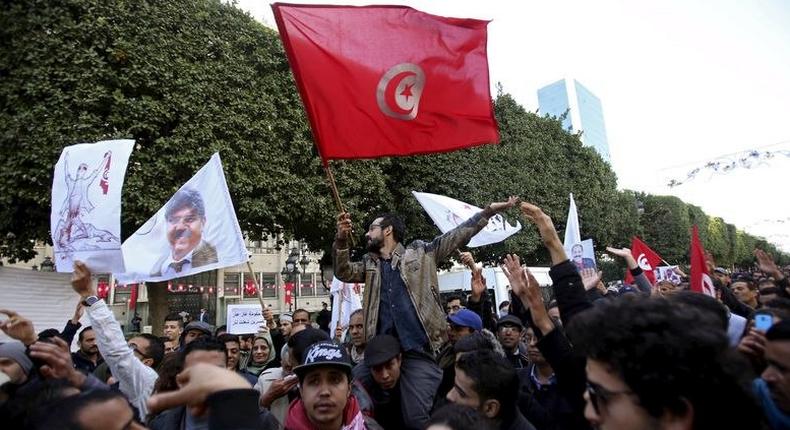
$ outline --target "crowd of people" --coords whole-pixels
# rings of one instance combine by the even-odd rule
[[[235,336],[201,318],[185,324],[180,314],[166,316],[161,336],[136,333],[127,338],[107,305],[98,298],[88,268],[77,261],[72,283],[80,304],[62,330],[47,329],[37,333],[30,320],[12,310],[0,310],[6,317],[0,327],[13,341],[0,344],[0,422],[4,428],[63,429],[384,429],[478,430],[495,429],[790,429],[790,279],[765,252],[755,250],[756,266],[734,274],[709,262],[717,297],[690,291],[687,279],[678,284],[662,281],[652,285],[627,249],[606,248],[612,255],[625,261],[635,284],[608,289],[595,269],[579,268],[568,258],[551,219],[539,207],[514,198],[491,204],[458,227],[430,241],[404,243],[405,225],[398,216],[384,213],[367,226],[367,254],[354,262],[349,244],[354,224],[349,213],[339,214],[333,252],[335,276],[346,282],[365,283],[363,308],[351,314],[346,332],[312,324],[315,316],[302,309],[276,316],[264,309],[265,325],[259,332]],[[514,253],[502,257],[502,267],[510,283],[510,300],[493,304],[480,269],[470,254],[458,251],[496,214],[517,205],[524,217],[536,227],[551,260],[552,301],[545,298],[535,278]],[[453,256],[472,269],[471,294],[442,301],[437,290],[437,265]],[[91,326],[81,327],[83,312]],[[76,335],[76,352],[70,348]]]

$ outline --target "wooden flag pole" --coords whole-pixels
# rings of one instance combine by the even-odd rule
[[[256,287],[257,294],[261,307],[262,311],[262,313],[265,308],[265,307],[262,295],[262,290],[258,281],[256,277],[250,262],[248,259],[247,264],[248,270],[253,280]]]
[[[345,213],[347,212],[340,198],[336,183],[330,166],[327,160],[323,165],[334,201],[336,205],[336,208],[339,213]],[[349,235],[350,242],[352,247],[356,246],[356,245],[353,233]]]

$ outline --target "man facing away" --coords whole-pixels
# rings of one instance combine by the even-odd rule
[[[435,354],[446,339],[446,322],[438,292],[437,264],[446,259],[486,226],[490,217],[516,204],[518,198],[512,197],[505,202],[493,203],[454,229],[428,242],[416,241],[404,246],[405,226],[400,218],[392,214],[382,214],[371,223],[366,234],[368,252],[361,261],[351,262],[348,241],[352,229],[351,214],[345,213],[338,215],[338,229],[333,248],[334,274],[341,281],[351,283],[364,283],[365,335],[368,339],[378,334],[389,334],[398,339],[403,349],[401,385],[401,397],[404,409],[410,411],[406,428],[425,428],[442,373],[435,360]]]

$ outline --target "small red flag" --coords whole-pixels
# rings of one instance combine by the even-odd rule
[[[631,252],[638,265],[643,271],[645,275],[651,284],[655,284],[656,280],[654,271],[660,264],[663,260],[659,255],[637,237],[635,235],[632,239]],[[624,282],[627,284],[633,284],[634,280],[630,270],[626,272],[626,276]]]
[[[708,272],[705,255],[705,251],[699,238],[698,231],[698,227],[694,224],[692,232],[690,255],[691,262],[690,277],[690,290],[696,292],[703,293],[715,298],[716,296],[714,286]]]
[[[102,178],[100,181],[100,186],[104,195],[108,194],[109,184],[109,171],[111,163],[111,152],[104,155],[107,157],[107,160],[103,171]]]
[[[285,283],[284,286],[284,303],[287,304],[293,304],[293,295],[294,283]]]
[[[500,141],[491,101],[487,53],[487,21],[440,17],[402,6],[364,6],[295,5],[275,3],[272,7],[282,41],[313,131],[319,153],[323,160],[365,158],[443,152]]]

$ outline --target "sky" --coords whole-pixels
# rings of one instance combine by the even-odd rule
[[[790,150],[790,2],[779,0],[752,1],[706,0],[617,1],[613,0],[498,1],[436,0],[391,2],[367,1],[342,1],[335,4],[403,4],[436,15],[490,20],[488,48],[492,95],[498,82],[528,110],[537,110],[537,89],[565,77],[575,78],[601,99],[613,168],[618,177],[618,187],[664,195],[674,195],[753,234],[763,236],[790,253],[790,201],[783,192],[790,177],[790,151],[750,169],[737,168],[727,173],[716,173],[705,167],[694,179],[672,189],[667,185],[671,179],[683,180],[690,171],[711,161],[731,160],[747,150]],[[275,28],[269,2],[250,0],[239,0],[236,5],[268,26]],[[307,2],[294,0],[289,3],[333,3],[316,0]]]

